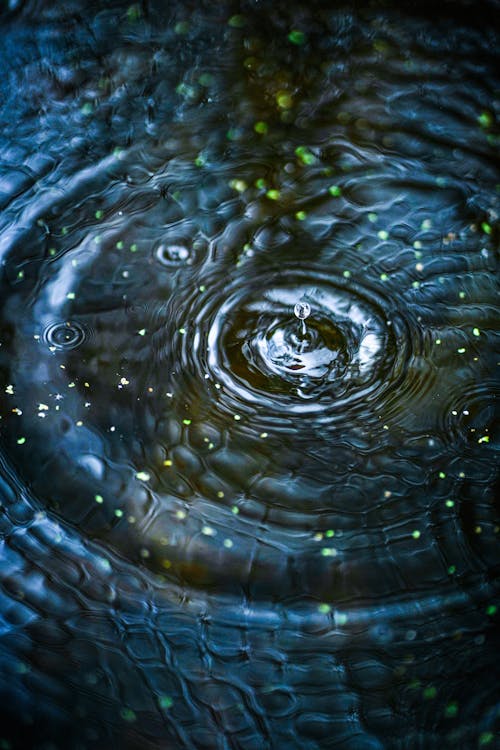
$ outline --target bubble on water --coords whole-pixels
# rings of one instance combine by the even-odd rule
[[[301,301],[295,304],[294,313],[297,318],[301,320],[304,320],[308,318],[311,312],[311,308],[309,304],[305,301]]]
[[[180,265],[189,263],[191,254],[189,249],[185,245],[175,244],[169,245],[161,244],[156,251],[156,255],[159,261],[164,265]]]

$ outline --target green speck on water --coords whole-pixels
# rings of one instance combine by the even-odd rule
[[[298,46],[303,45],[306,41],[306,37],[305,33],[299,30],[292,30],[288,35],[288,40],[292,43]]]
[[[437,689],[433,686],[428,686],[430,687],[425,688],[423,692],[423,695],[424,699],[432,699],[436,697],[437,693]]]
[[[194,161],[195,165],[198,167],[202,167],[205,163],[205,158],[201,155],[199,155]]]
[[[452,566],[449,566],[447,571],[449,575],[453,575],[456,571],[456,566],[454,565],[450,565]]]
[[[21,437],[17,439],[17,444],[20,445],[24,445],[26,443],[26,439],[25,437]]]
[[[479,747],[483,747],[488,745],[493,742],[494,738],[494,734],[491,732],[483,732],[479,737]]]
[[[371,223],[375,223],[378,219],[378,214],[373,212],[371,212],[368,214],[368,218]]]
[[[199,292],[202,293],[206,291],[206,286],[204,285],[200,285],[199,288]]]
[[[162,695],[158,697],[158,703],[161,709],[168,709],[172,707],[173,703],[173,699],[170,696]]]
[[[138,20],[141,16],[141,9],[139,5],[137,4],[133,4],[135,5],[130,6],[127,11],[127,17],[128,21],[133,22]]]
[[[180,327],[179,332],[181,335],[185,335],[186,334],[186,330],[185,328],[181,328]]]
[[[255,186],[259,189],[265,189],[266,187],[266,182],[264,178],[258,178],[255,182]]]
[[[448,718],[453,718],[457,716],[458,712],[458,704],[455,702],[451,702],[446,706],[445,711],[445,717]]]
[[[238,179],[232,179],[229,184],[231,188],[232,188],[238,192],[242,193],[243,192],[248,188],[247,184],[244,180]]]
[[[473,334],[474,336],[479,337],[480,335],[480,330],[476,327],[474,328],[473,329]]]
[[[445,501],[446,507],[450,508],[454,507],[454,501],[449,499]]]
[[[308,165],[312,164],[316,161],[316,157],[304,146],[298,146],[295,150],[296,155],[304,164]]]
[[[71,292],[66,295],[66,296],[68,300],[74,300],[76,296],[74,292]]]
[[[140,471],[136,473],[136,478],[140,480],[141,481],[148,481],[150,478],[150,474],[144,471]]]
[[[484,435],[478,439],[478,443],[480,444],[485,443],[489,443],[489,437],[488,435]]]
[[[235,505],[233,505],[231,509],[231,510],[233,514],[238,515],[240,511],[239,512],[239,508]]]
[[[191,425],[192,421],[191,419],[187,419],[187,418],[182,420],[182,423],[187,426]]]
[[[135,243],[130,246],[130,252],[135,253],[137,251],[138,247],[136,243]]]
[[[81,113],[86,116],[87,116],[91,115],[93,111],[93,107],[91,103],[90,102],[86,102],[81,108]]]
[[[268,130],[268,126],[266,122],[262,121],[259,121],[254,124],[254,129],[257,133],[262,135],[267,134]]]
[[[176,24],[174,28],[175,33],[180,35],[184,35],[188,33],[190,27],[188,22],[186,21],[181,21]]]
[[[116,247],[118,250],[122,250],[124,246],[123,240],[122,242],[121,240],[116,243]]]
[[[246,25],[246,21],[245,16],[237,14],[239,15],[234,15],[229,19],[228,24],[230,27],[235,28],[242,28]]]
[[[123,515],[123,511],[120,509],[116,509],[114,512],[115,516],[119,518],[121,518]]]
[[[492,126],[493,122],[493,117],[491,113],[486,111],[483,111],[477,118],[479,123],[481,127],[486,128],[488,128]]]
[[[343,277],[346,278],[350,278],[351,276],[351,272],[348,270],[344,270],[343,273]]]
[[[446,474],[444,472],[440,471],[438,475],[440,479],[444,479],[446,476]]]
[[[380,273],[380,279],[383,281],[387,281],[388,279],[388,275],[386,273],[382,273],[381,275]]]
[[[56,255],[56,251],[57,252],[55,248],[50,248],[49,251],[48,250],[50,256],[52,256]]]
[[[340,197],[342,194],[342,189],[337,185],[333,185],[328,188],[328,191],[332,197]]]
[[[421,229],[424,230],[429,230],[432,226],[432,222],[430,219],[426,219],[422,221],[421,225]]]
[[[198,81],[201,85],[205,87],[209,87],[213,84],[214,80],[214,76],[208,73],[204,73],[199,76]]]
[[[322,614],[328,614],[331,610],[331,606],[325,603],[322,603],[318,605],[318,611]]]
[[[277,201],[280,197],[280,191],[276,189],[270,189],[266,192],[266,196],[271,200]]]
[[[99,494],[96,494],[95,497],[95,502],[99,504],[101,504],[104,502],[104,498]]]
[[[295,212],[295,218],[300,221],[306,220],[307,214],[305,211],[302,210]]]
[[[493,616],[496,614],[497,610],[497,606],[493,605],[489,605],[486,610],[486,614],[489,616]]]
[[[279,91],[276,96],[276,102],[280,108],[286,110],[290,109],[293,105],[293,97],[288,92],[284,91]]]
[[[331,538],[335,536],[335,531],[331,529],[330,529],[325,532],[325,535],[327,538]]]
[[[420,538],[421,534],[422,533],[418,530],[414,530],[412,533],[412,538],[416,540]]]
[[[486,222],[482,222],[481,225],[481,230],[482,228],[483,232],[490,236],[492,232],[492,228],[490,224]]]
[[[385,230],[379,230],[377,233],[378,238],[384,241],[388,239],[389,237],[389,233]]]
[[[133,722],[136,720],[136,716],[135,712],[131,709],[127,708],[123,708],[120,713],[121,716],[125,721],[129,722]]]

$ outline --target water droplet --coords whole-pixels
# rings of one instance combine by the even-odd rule
[[[297,318],[301,320],[304,320],[308,318],[311,312],[311,308],[309,304],[305,301],[301,301],[295,304],[294,313]]]

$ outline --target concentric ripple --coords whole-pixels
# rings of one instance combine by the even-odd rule
[[[259,276],[226,288],[223,302],[218,288],[210,290],[200,309],[195,310],[196,334],[192,348],[195,369],[202,370],[206,367],[212,378],[223,386],[223,396],[235,411],[253,409],[259,404],[261,414],[316,415],[320,418],[332,418],[348,409],[350,414],[358,402],[371,397],[379,398],[387,383],[396,380],[409,350],[404,328],[395,325],[396,320],[387,321],[390,307],[384,300],[367,290],[320,272],[309,274],[291,269],[286,274]],[[298,300],[306,300],[312,310],[304,326],[294,316],[294,307]],[[398,336],[398,353],[395,344]],[[192,342],[187,338],[186,347]]]

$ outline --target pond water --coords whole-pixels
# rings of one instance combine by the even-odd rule
[[[498,715],[498,511],[494,505],[497,471],[495,397],[498,392],[498,146],[497,3],[209,2],[11,2],[0,10],[0,704],[1,750],[172,749],[378,750],[493,747]]]

